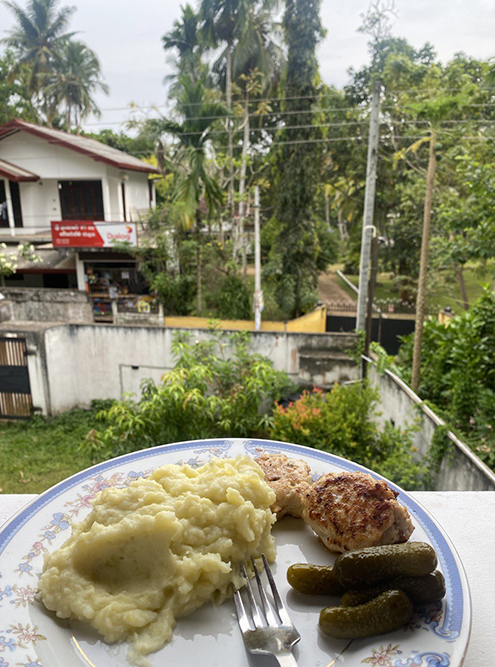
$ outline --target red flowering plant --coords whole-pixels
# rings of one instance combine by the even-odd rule
[[[378,392],[366,382],[347,385],[335,384],[331,391],[325,392],[317,388],[303,392],[299,399],[284,406],[276,404],[273,415],[273,422],[269,435],[273,439],[305,445],[326,451],[361,464],[381,474],[407,489],[423,488],[425,484],[424,470],[422,465],[413,461],[413,448],[411,438],[411,429],[401,430],[387,422],[381,431],[374,419],[377,414]]]

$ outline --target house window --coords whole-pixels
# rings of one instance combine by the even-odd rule
[[[64,220],[104,220],[103,198],[101,181],[59,181],[59,188],[62,218]]]
[[[9,227],[9,221],[7,205],[6,188],[3,180],[0,180],[0,227]]]
[[[19,183],[10,181],[10,189],[12,205],[14,217],[14,223],[15,227],[22,227],[23,225]]]
[[[14,227],[23,227],[19,185],[17,182],[9,181],[10,194],[14,218]],[[9,218],[7,202],[7,189],[3,180],[0,183],[0,227],[9,227]]]
[[[154,194],[154,184],[153,182],[150,178],[148,181],[148,186],[149,204],[149,208],[152,208],[153,204]]]
[[[127,213],[126,192],[126,185],[124,181],[121,184],[122,203],[123,209],[123,217],[124,221],[127,221]]]

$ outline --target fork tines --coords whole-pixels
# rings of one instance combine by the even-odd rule
[[[257,602],[253,588],[244,565],[241,566],[242,573],[246,581],[247,605],[244,605],[240,591],[236,591],[234,596],[238,621],[246,646],[250,652],[276,655],[286,655],[291,652],[291,647],[300,639],[300,635],[295,628],[281,599],[265,555],[261,555],[273,598],[273,606],[270,602],[263,586],[260,573],[253,558],[251,558],[252,565],[257,585],[261,607]]]

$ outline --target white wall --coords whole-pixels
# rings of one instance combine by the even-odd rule
[[[58,180],[101,180],[104,198],[105,216],[106,221],[116,221],[123,220],[123,211],[121,191],[122,176],[127,175],[126,196],[129,221],[131,208],[142,211],[149,208],[148,174],[126,170],[120,170],[61,146],[52,144],[45,140],[24,132],[19,132],[0,141],[0,157],[41,177],[39,182],[20,183],[21,206],[23,217],[23,226],[34,231],[47,230],[50,226],[50,220],[61,220],[60,203],[58,185]],[[106,195],[107,183],[108,185],[108,198]]]
[[[135,392],[143,378],[152,377],[156,379],[175,365],[170,349],[175,329],[159,327],[77,325],[61,325],[43,331],[47,373],[47,393],[50,397],[50,412],[57,413],[77,406],[88,407],[93,399],[120,398],[124,392]],[[252,344],[256,352],[270,358],[277,369],[286,371],[296,381],[300,380],[304,370],[300,352],[304,351],[307,356],[311,347],[318,355],[327,350],[327,374],[329,387],[336,381],[343,381],[357,377],[357,367],[351,359],[344,361],[342,352],[355,344],[355,336],[351,334],[292,334],[269,332],[252,333]],[[210,338],[208,330],[188,330],[192,341]],[[304,378],[310,385],[319,382],[319,377],[309,376]],[[337,353],[332,361],[333,351]]]
[[[378,390],[380,395],[379,412],[376,420],[382,424],[388,420],[397,427],[404,428],[415,425],[416,429],[412,436],[412,441],[419,461],[427,456],[436,429],[440,426],[445,426],[445,422],[440,418],[401,380],[388,370],[382,374],[376,370],[376,366],[369,364],[367,374],[370,381]],[[448,447],[435,479],[435,490],[451,491],[466,490],[495,490],[495,475],[474,453],[469,447],[453,434],[445,435]]]
[[[126,184],[126,197],[128,213],[128,220],[134,220],[136,210],[139,215],[144,211],[149,210],[150,206],[149,197],[148,174],[137,172],[131,172],[127,172],[129,178]]]
[[[107,165],[107,172],[110,194],[110,211],[108,215],[106,213],[106,220],[111,221],[123,221],[123,212],[122,191],[121,187],[123,176],[125,176],[126,208],[127,221],[136,220],[135,211],[141,213],[150,209],[149,197],[148,178],[148,174],[143,172],[135,172],[127,170],[119,170]]]
[[[109,198],[110,202],[109,210],[105,210],[105,219],[108,221],[120,221],[124,220],[121,186],[121,179],[114,175],[108,175]]]
[[[41,230],[49,228],[51,220],[61,220],[61,215],[60,200],[59,196],[58,181],[51,179],[42,179],[37,182],[20,183],[20,192],[23,227],[35,230]]]
[[[50,143],[46,140],[23,132],[19,132],[3,139],[0,143],[0,156],[10,162],[40,176],[42,180],[47,179],[67,180],[74,179],[91,179],[102,178],[106,176],[106,165],[62,146]]]

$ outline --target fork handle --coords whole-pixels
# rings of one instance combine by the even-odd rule
[[[278,662],[280,667],[298,667],[297,663],[293,654],[291,653],[285,653],[287,654],[278,655],[274,656]]]

